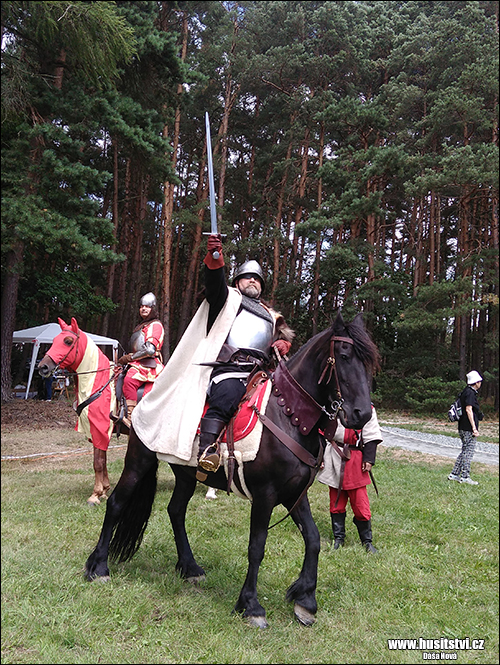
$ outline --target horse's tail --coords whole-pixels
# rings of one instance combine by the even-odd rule
[[[112,537],[109,547],[109,553],[111,560],[120,563],[131,559],[140,547],[147,524],[150,517],[157,487],[157,480],[158,460],[156,459],[146,473],[136,485],[122,509],[118,521],[114,528]]]

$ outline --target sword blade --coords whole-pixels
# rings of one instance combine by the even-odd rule
[[[215,192],[214,179],[212,155],[212,149],[210,131],[209,115],[206,111],[206,131],[207,153],[209,180],[210,213],[211,219],[211,234],[218,234],[217,225],[217,220],[215,198]]]

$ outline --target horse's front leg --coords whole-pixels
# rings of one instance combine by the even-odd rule
[[[140,498],[143,493],[143,486],[154,484],[156,490],[155,480],[158,462],[156,454],[146,448],[133,432],[130,437],[126,455],[124,469],[118,482],[107,502],[105,516],[99,540],[96,547],[85,563],[85,577],[90,581],[97,579],[106,582],[109,578],[108,558],[110,542],[116,527],[125,510],[131,503],[135,505],[135,513],[139,512],[138,506],[148,515],[149,505],[143,506]],[[133,518],[142,519],[140,515]]]
[[[299,622],[308,626],[314,623],[317,610],[316,594],[318,561],[320,549],[320,538],[318,529],[312,516],[307,494],[291,514],[292,518],[302,534],[305,545],[305,552],[302,569],[298,579],[288,588],[286,596],[288,601],[294,601],[294,613]],[[289,510],[291,505],[285,505]]]
[[[249,564],[245,581],[234,609],[235,612],[243,612],[243,617],[247,619],[250,624],[263,629],[268,626],[265,616],[266,614],[257,597],[257,581],[259,569],[264,555],[269,523],[274,505],[274,501],[268,497],[267,500],[256,498],[255,493],[251,511],[250,532],[248,551],[248,558]]]
[[[99,505],[101,498],[107,498],[106,493],[110,486],[107,472],[106,451],[93,447],[93,466],[95,478],[94,483],[93,493],[87,500],[87,504],[91,506]]]
[[[197,482],[196,478],[192,476],[181,466],[170,464],[176,479],[173,493],[167,509],[172,525],[178,557],[176,569],[180,573],[182,577],[193,583],[197,583],[205,578],[205,571],[197,563],[194,557],[189,543],[185,526],[185,517],[188,504],[194,493]]]

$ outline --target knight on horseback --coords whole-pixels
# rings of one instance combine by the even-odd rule
[[[164,338],[164,328],[158,316],[156,298],[154,294],[150,292],[141,297],[139,309],[139,313],[142,320],[135,328],[130,339],[131,352],[120,357],[117,362],[124,367],[117,381],[117,396],[120,401],[126,400],[126,412],[122,417],[123,423],[130,429],[132,412],[142,396],[151,390],[153,383],[164,367],[162,360],[161,350]],[[115,421],[119,419],[115,417]]]
[[[261,296],[265,289],[265,282],[262,268],[256,260],[249,260],[237,269],[231,285],[241,294],[241,303],[216,360],[209,364],[213,367],[207,392],[208,408],[200,422],[200,436],[197,478],[202,481],[207,478],[207,472],[216,472],[220,464],[218,438],[236,411],[245,393],[248,376],[257,367],[268,368],[272,360],[272,352],[274,348],[281,357],[288,353],[295,335],[293,331],[286,323],[284,317],[262,301]],[[220,235],[212,234],[208,239],[205,260],[205,293],[209,308],[207,327],[208,332],[222,309],[228,297],[229,290],[226,282]]]

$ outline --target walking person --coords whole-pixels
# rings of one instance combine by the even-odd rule
[[[476,443],[476,438],[479,434],[478,427],[479,423],[483,418],[483,414],[479,407],[478,394],[483,378],[477,371],[473,370],[466,375],[467,385],[460,395],[460,400],[462,408],[462,414],[459,419],[458,424],[458,430],[462,445],[462,449],[456,460],[452,472],[448,475],[448,480],[452,480],[472,485],[478,485],[478,482],[471,479],[470,474],[471,463],[474,455]]]

